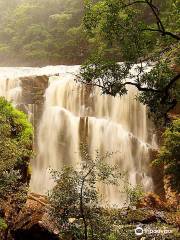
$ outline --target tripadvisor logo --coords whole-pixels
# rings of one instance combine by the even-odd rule
[[[138,226],[135,230],[135,234],[138,236],[139,236],[143,235],[143,231],[144,232],[142,227]]]
[[[135,234],[136,236],[140,236],[144,234],[149,234],[147,235],[154,234],[159,234],[163,235],[168,234],[172,234],[173,232],[173,230],[167,229],[151,229],[147,228],[149,229],[144,229],[140,226],[137,226],[135,230]]]

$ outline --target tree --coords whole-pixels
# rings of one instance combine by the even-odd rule
[[[9,207],[9,214],[6,215],[6,219],[8,227],[12,224],[11,220],[20,210],[26,199],[27,189],[27,184],[29,180],[29,176],[28,169],[30,158],[32,154],[32,128],[30,123],[29,123],[25,114],[13,108],[11,104],[7,102],[4,98],[0,98],[0,221],[2,222],[1,218],[5,217],[4,216],[4,207]]]
[[[14,1],[9,0],[7,4],[4,4],[4,1],[0,1],[1,18],[0,25],[0,50],[1,64],[8,62],[12,59],[14,65],[17,62],[25,64],[42,65],[51,63],[52,64],[62,64],[60,63],[78,64],[82,62],[89,53],[90,47],[85,33],[81,25],[83,14],[83,0],[69,0],[65,1],[61,0],[40,0],[36,1],[34,0]]]
[[[51,218],[56,221],[57,226],[60,230],[60,234],[63,239],[69,235],[75,239],[81,239],[85,240],[90,239],[109,239],[109,237],[113,232],[113,226],[114,222],[112,220],[113,214],[109,210],[102,207],[102,200],[97,188],[97,183],[100,183],[118,185],[120,174],[117,172],[116,167],[105,163],[105,159],[110,156],[108,154],[102,157],[97,154],[96,160],[92,160],[84,151],[84,160],[78,170],[76,170],[71,167],[65,167],[60,171],[53,171],[53,178],[55,181],[56,185],[49,195],[50,205],[51,207],[50,212]]]
[[[178,68],[180,62],[178,53],[180,36],[179,35],[179,1],[162,1],[164,2],[149,0],[136,1],[106,0],[99,1],[86,1],[86,9],[84,19],[84,25],[86,30],[90,37],[96,41],[100,42],[99,46],[94,55],[89,59],[85,63],[82,67],[78,81],[87,84],[100,87],[104,94],[109,94],[113,96],[126,94],[129,86],[134,86],[139,90],[138,99],[149,107],[150,112],[158,119],[164,118],[167,123],[168,117],[168,113],[176,106],[179,99],[179,95],[178,91],[179,87],[178,82],[180,75]],[[109,48],[114,49],[116,54],[112,55],[108,54]],[[117,52],[124,63],[117,63]],[[134,66],[135,70],[131,71]],[[173,22],[169,19],[173,18]]]
[[[180,173],[179,175],[180,169],[180,151],[179,153],[180,145],[180,119],[176,120],[174,120],[171,124],[166,130],[163,135],[163,143],[159,151],[157,158],[153,163],[159,165],[164,164],[165,166],[165,173],[166,175],[170,175],[171,177],[170,183],[173,188],[174,189],[178,192],[180,192]]]

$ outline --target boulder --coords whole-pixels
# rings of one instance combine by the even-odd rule
[[[47,208],[48,210],[48,203],[46,197],[38,194],[31,193],[30,195],[29,193],[28,199],[25,206],[21,211],[14,225],[15,226],[12,232],[12,234],[14,238],[14,240],[57,240],[59,239],[58,235],[58,231],[53,225],[50,219],[49,218]]]

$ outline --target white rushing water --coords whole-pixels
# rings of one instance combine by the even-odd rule
[[[4,96],[7,100],[11,101],[15,104],[19,103],[21,100],[21,92],[22,94],[21,84],[19,80],[20,77],[34,76],[39,75],[37,76],[46,75],[61,74],[59,73],[64,72],[64,68],[66,68],[66,66],[49,66],[40,68],[24,67],[0,67],[0,96]]]
[[[32,169],[31,190],[40,193],[45,193],[54,185],[50,176],[49,169],[59,169],[65,165],[70,164],[75,167],[82,161],[80,151],[80,143],[85,140],[89,147],[90,154],[95,157],[96,149],[102,154],[108,152],[114,152],[112,159],[112,163],[118,164],[121,171],[128,173],[129,180],[133,185],[142,184],[145,190],[151,190],[153,184],[149,172],[149,150],[152,140],[149,134],[150,126],[147,116],[146,107],[134,99],[137,93],[134,88],[130,88],[128,94],[122,97],[113,97],[101,94],[98,88],[92,89],[81,86],[74,82],[74,75],[78,73],[79,66],[55,66],[57,67],[35,68],[9,68],[0,69],[0,94],[10,99],[11,93],[7,93],[15,90],[15,96],[21,90],[17,79],[21,76],[40,75],[54,75],[58,73],[60,75],[55,77],[50,77],[49,86],[46,91],[43,115],[40,123],[38,135],[38,153],[37,157],[32,163]],[[112,204],[122,202],[121,195],[115,187],[104,188],[102,185],[101,190],[105,197],[105,199],[109,200]],[[7,80],[2,80],[7,78],[12,79],[12,83],[7,86]],[[16,96],[13,101],[17,101]]]

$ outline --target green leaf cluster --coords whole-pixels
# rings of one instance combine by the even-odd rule
[[[59,0],[37,0],[39,1],[31,0],[20,0],[14,1],[8,0],[4,5],[4,0],[0,0],[0,9],[1,13],[0,22],[0,52],[1,64],[5,64],[9,62],[12,64],[16,64],[20,63],[33,65],[58,64],[65,64],[81,63],[87,56],[90,49],[88,41],[81,25],[81,22],[83,14],[83,0],[65,0],[67,1]]]
[[[17,194],[20,188],[23,193],[22,188],[24,187],[28,177],[27,172],[29,161],[32,155],[32,136],[33,132],[31,124],[29,123],[25,114],[15,109],[11,104],[1,97],[0,100],[0,201],[8,198],[12,193]]]
[[[179,193],[180,191],[180,173],[179,175],[180,169],[180,123],[180,119],[178,119],[173,121],[171,125],[166,129],[163,135],[163,143],[158,154],[157,158],[154,162],[155,165],[164,164],[165,166],[165,172],[166,174],[171,176],[171,180],[170,182],[172,187],[176,189]]]
[[[0,219],[0,230],[6,230],[8,226],[7,225],[5,221],[1,218]]]
[[[136,87],[139,91],[137,97],[143,104],[147,105],[153,117],[157,120],[168,122],[168,113],[176,106],[179,101],[179,96],[180,90],[178,82],[180,78],[179,71],[179,43],[180,39],[179,32],[179,9],[180,3],[178,0],[168,1],[148,0],[136,1],[106,0],[96,1],[88,0],[86,3],[84,21],[84,27],[91,41],[96,43],[93,54],[85,63],[82,67],[80,75],[78,79],[81,83],[89,84],[100,87],[103,93],[108,94],[113,96],[126,94],[128,90],[129,85]],[[118,68],[118,62],[121,58],[122,62]]]

